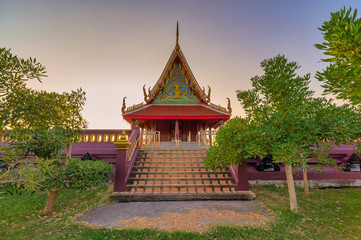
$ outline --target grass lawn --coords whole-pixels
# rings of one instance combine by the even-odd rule
[[[268,226],[263,228],[245,227],[217,227],[202,235],[197,233],[185,232],[166,233],[152,229],[142,230],[125,230],[96,228],[74,223],[72,217],[83,212],[88,209],[101,203],[108,202],[107,197],[110,193],[107,186],[82,192],[68,190],[59,192],[55,205],[55,213],[51,216],[46,216],[42,214],[46,198],[46,193],[36,193],[32,195],[12,196],[0,195],[0,239],[135,239],[258,239],[361,239],[361,188],[327,189],[311,189],[309,199],[303,196],[303,189],[297,189],[299,210],[298,214],[290,212],[287,192],[287,188],[265,187],[259,187],[251,189],[257,194],[257,198],[273,211],[276,220]]]

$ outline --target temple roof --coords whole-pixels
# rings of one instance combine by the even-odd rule
[[[229,119],[231,115],[223,112],[224,111],[217,110],[209,106],[200,104],[194,105],[179,105],[157,104],[149,104],[147,105],[143,105],[143,107],[127,113],[123,115],[124,119],[177,119],[175,118],[182,119]]]
[[[203,117],[201,113],[205,114],[204,116],[227,116],[231,116],[231,110],[229,98],[228,99],[228,107],[226,108],[210,103],[211,88],[208,85],[208,91],[200,87],[193,74],[179,45],[178,39],[179,37],[179,33],[178,22],[177,24],[176,45],[160,77],[154,86],[146,90],[145,84],[143,87],[144,99],[145,103],[143,103],[126,108],[125,103],[125,97],[123,101],[122,113],[124,118],[128,118],[136,113],[138,117],[143,114],[147,114],[143,116],[158,116],[157,113],[161,114],[164,109],[168,109],[169,114],[166,116],[183,116],[195,114]],[[198,113],[190,113],[190,111],[201,111]],[[170,105],[174,106],[171,108],[168,106]]]

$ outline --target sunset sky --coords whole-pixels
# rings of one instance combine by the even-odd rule
[[[130,128],[122,118],[121,113],[122,98],[127,96],[127,106],[143,102],[143,85],[153,86],[162,72],[175,45],[176,33],[176,22],[179,21],[180,33],[179,41],[182,50],[199,85],[212,88],[211,102],[227,106],[226,97],[230,97],[234,116],[244,114],[234,92],[238,89],[245,90],[251,87],[250,78],[262,72],[259,66],[261,61],[282,53],[290,60],[296,61],[302,66],[298,74],[312,73],[311,87],[319,97],[323,90],[313,75],[327,65],[319,61],[323,57],[322,52],[314,48],[313,44],[323,42],[321,32],[317,29],[324,21],[328,20],[331,12],[337,11],[343,6],[355,8],[361,11],[361,1],[321,0],[252,0],[222,0],[180,0],[176,1],[164,0],[135,0],[131,1],[113,0],[0,0],[0,46],[12,49],[13,53],[23,58],[36,57],[47,69],[48,77],[43,79],[43,84],[33,81],[29,83],[32,88],[60,92],[83,88],[87,94],[87,100],[83,114],[89,123],[89,128]]]

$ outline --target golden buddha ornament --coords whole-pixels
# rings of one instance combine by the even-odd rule
[[[173,91],[174,95],[174,99],[181,99],[181,94],[182,92],[178,83],[177,84],[175,87]]]

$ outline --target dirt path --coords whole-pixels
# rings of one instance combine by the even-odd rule
[[[218,225],[237,226],[247,225],[258,226],[265,225],[273,219],[267,209],[257,200],[251,201],[179,201],[157,202],[137,202],[108,204],[99,206],[91,210],[76,218],[75,220],[83,222],[87,224],[94,224],[105,227],[130,228],[138,229],[145,228],[154,228],[169,232],[177,230],[203,232],[209,230],[210,227]]]

